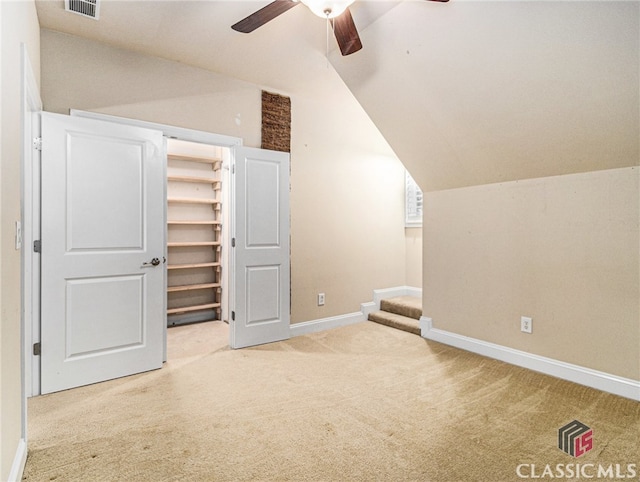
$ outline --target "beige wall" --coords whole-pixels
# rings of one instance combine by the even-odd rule
[[[406,285],[415,288],[422,288],[422,228],[406,228],[405,231],[406,268]]]
[[[21,42],[26,44],[35,76],[39,80],[39,30],[34,4],[30,1],[1,1],[0,6],[0,42],[2,54],[1,114],[0,203],[0,270],[1,274],[0,289],[0,480],[7,480],[21,436],[21,360],[20,323],[21,309],[20,278],[20,251],[15,249],[14,232],[14,223],[21,219],[20,204],[21,168],[20,164],[22,144],[21,125]]]
[[[634,379],[640,379],[638,200],[638,167],[640,160],[640,2],[513,2],[402,2],[360,33],[367,48],[350,58],[330,57],[333,65],[425,193],[423,256],[423,309],[437,328]],[[521,315],[533,317],[533,335],[520,334],[519,321]]]
[[[633,167],[480,186],[428,193],[425,200],[424,265],[424,311],[437,328],[636,380],[640,380],[640,287],[639,276],[640,168]],[[520,316],[533,317],[533,334],[520,333]]]
[[[42,97],[45,111],[67,114],[73,108],[123,116],[243,138],[246,146],[260,146],[260,111],[261,93],[257,86],[200,69],[115,48],[100,43],[42,29]]]
[[[360,302],[372,300],[372,289],[405,285],[404,206],[404,167],[386,152],[386,143],[368,133],[376,129],[350,94],[345,99],[316,97],[312,95],[294,97],[292,137],[292,278],[293,299],[292,312],[294,321],[304,321],[358,311]],[[316,295],[325,292],[327,305],[317,308]]]
[[[292,323],[358,311],[362,302],[371,301],[373,289],[405,285],[405,242],[403,220],[404,169],[372,123],[335,73],[329,72],[321,85],[310,85],[306,91],[292,95],[291,202],[291,223]],[[71,108],[87,110],[202,130],[242,138],[247,146],[260,146],[261,87],[177,63],[129,52],[70,36],[42,30],[42,94],[45,110],[66,113]],[[320,292],[327,294],[325,307],[317,307],[316,296]]]

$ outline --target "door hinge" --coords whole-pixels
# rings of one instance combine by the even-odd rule
[[[234,174],[235,174],[235,165],[234,163],[231,167],[231,173]]]
[[[232,311],[231,313],[231,317],[232,321],[235,321],[235,311]]]
[[[236,237],[232,238],[231,242],[231,246],[234,247],[236,246],[236,242],[235,238]]]
[[[36,342],[38,343],[34,343],[33,348],[33,355],[36,356],[40,356],[41,354],[41,342]]]
[[[37,137],[33,139],[33,145],[34,149],[39,150],[37,151],[42,151],[42,146],[43,142],[42,137]]]
[[[33,249],[35,253],[41,253],[42,251],[42,245],[41,240],[35,240],[33,244]]]

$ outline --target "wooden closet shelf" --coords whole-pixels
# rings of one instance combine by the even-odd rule
[[[168,202],[179,203],[205,204],[210,204],[214,205],[216,204],[220,204],[221,202],[215,199],[211,199],[189,198],[180,198],[170,197],[172,198],[167,198]]]
[[[169,160],[173,160],[193,162],[212,164],[221,164],[223,160],[219,159],[209,158],[194,156],[186,156],[174,154],[170,154],[167,156]]]
[[[169,247],[179,247],[200,246],[221,246],[221,242],[217,241],[191,242],[192,241],[189,242],[171,242],[167,243],[168,248]]]
[[[220,181],[215,179],[201,177],[189,176],[171,175],[167,176],[168,181],[185,182],[197,183],[214,184],[220,184]]]
[[[179,264],[167,265],[167,269],[171,270],[174,269],[186,269],[197,268],[214,267],[218,267],[222,264],[218,262],[206,262],[204,263]]]
[[[219,303],[209,303],[211,304],[195,305],[178,308],[172,308],[167,310],[167,314],[172,314],[188,312],[220,308],[221,304]]]
[[[221,221],[213,220],[192,220],[194,221],[186,220],[168,220],[167,223],[171,225],[221,225]]]
[[[206,283],[202,284],[184,285],[175,286],[171,286],[167,288],[168,293],[175,292],[184,291],[197,290],[213,288],[218,288],[222,287],[220,283]]]

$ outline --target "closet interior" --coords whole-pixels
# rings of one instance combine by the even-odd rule
[[[225,180],[225,169],[228,173],[229,150],[222,147],[174,139],[167,139],[167,256],[167,326],[215,320],[227,320],[225,299],[226,281],[225,245],[226,231],[225,219],[227,186]]]

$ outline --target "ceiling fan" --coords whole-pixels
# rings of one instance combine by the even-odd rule
[[[275,0],[230,27],[241,33],[249,33],[301,3],[305,4],[314,14],[329,21],[343,56],[349,55],[358,51],[363,47],[349,8],[355,0]],[[431,0],[430,1],[446,2],[449,0]]]

